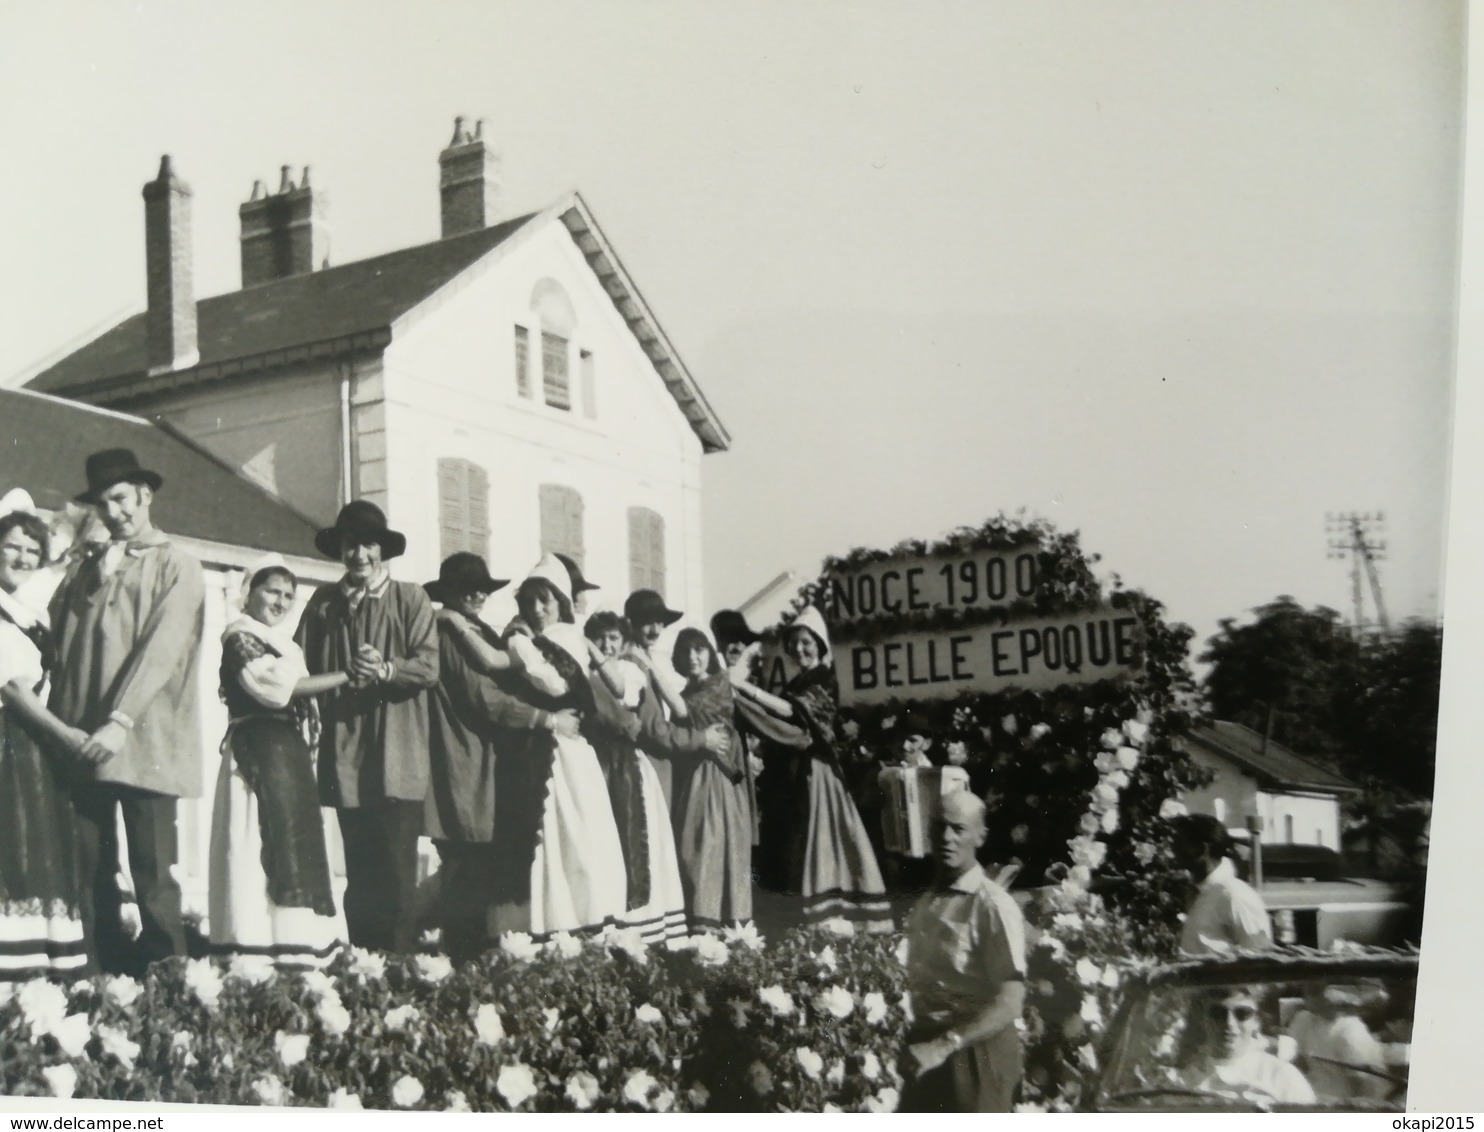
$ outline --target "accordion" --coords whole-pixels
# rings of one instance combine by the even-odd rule
[[[882,812],[884,845],[889,851],[913,858],[927,857],[931,852],[933,824],[941,809],[941,800],[944,795],[969,788],[968,774],[961,766],[923,768],[891,767],[883,769],[878,778],[885,797]]]

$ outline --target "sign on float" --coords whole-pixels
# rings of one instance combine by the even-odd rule
[[[978,626],[935,632],[906,632],[863,643],[840,642],[835,651],[835,665],[843,703],[871,704],[896,699],[913,700],[951,698],[966,690],[988,693],[1011,689],[1044,690],[1060,686],[1134,677],[1141,669],[1143,657],[1142,629],[1137,616],[1120,610],[1102,609],[1077,615]]]

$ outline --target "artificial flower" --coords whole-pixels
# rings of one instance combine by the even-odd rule
[[[285,1068],[291,1068],[304,1060],[307,1056],[310,1043],[310,1036],[302,1034],[289,1034],[283,1031],[277,1031],[274,1041],[274,1049]]]
[[[311,996],[320,999],[330,995],[339,995],[333,979],[326,972],[318,970],[308,970],[300,973],[300,979]]]
[[[36,979],[27,982],[21,986],[16,996],[24,1018],[30,1028],[33,1040],[51,1032],[61,1025],[67,1010],[67,997],[62,988],[46,980]]]
[[[384,1018],[386,1029],[394,1031],[403,1031],[420,1019],[421,1013],[415,1005],[405,1004],[388,1011]]]
[[[238,955],[233,957],[228,967],[228,974],[232,977],[240,979],[253,985],[260,985],[273,979],[276,974],[276,969],[271,959],[262,955]]]
[[[813,1001],[814,1008],[822,1013],[826,1013],[839,1021],[847,1017],[854,1011],[855,1003],[852,995],[842,987],[835,985],[817,995]]]
[[[1085,956],[1077,961],[1075,968],[1075,975],[1084,986],[1094,986],[1100,982],[1102,975],[1101,969],[1089,958]]]
[[[825,1074],[825,1081],[833,1085],[838,1085],[842,1083],[844,1079],[845,1069],[843,1060],[836,1060],[830,1064]]]
[[[693,1109],[699,1110],[704,1109],[710,1098],[709,1090],[703,1084],[695,1083],[687,1092],[687,1098]]]
[[[661,1012],[650,1003],[644,1003],[635,1010],[635,1017],[637,1021],[649,1024],[660,1024],[664,1020]]]
[[[961,741],[955,741],[947,744],[946,750],[947,762],[954,766],[964,766],[968,761],[968,751],[965,743]]]
[[[529,934],[522,932],[507,932],[500,937],[499,946],[502,951],[519,961],[528,961],[537,957],[540,952],[540,947]]]
[[[352,1022],[352,1017],[337,994],[323,997],[316,1006],[316,1015],[326,1033],[335,1037],[341,1036],[348,1031]]]
[[[558,1007],[549,1007],[544,1009],[543,1013],[544,1023],[544,1028],[547,1033],[553,1033],[559,1024],[561,1015]]]
[[[289,1098],[288,1092],[281,1080],[274,1075],[270,1074],[255,1081],[251,1087],[254,1094],[262,1105],[281,1107],[286,1105]]]
[[[764,1096],[773,1090],[773,1080],[771,1072],[766,1065],[759,1061],[754,1061],[749,1067],[748,1073],[750,1085],[759,1096]]]
[[[353,1111],[364,1111],[364,1107],[359,1095],[342,1088],[338,1088],[330,1094],[327,1103],[327,1107],[332,1110]]]
[[[874,1081],[879,1078],[881,1071],[881,1064],[876,1054],[871,1051],[867,1051],[862,1060],[861,1073],[867,1080]]]
[[[385,977],[386,959],[384,955],[357,947],[352,949],[352,957],[351,972],[360,978],[366,980],[378,980]]]
[[[887,1017],[888,1009],[884,996],[878,991],[869,991],[862,998],[861,1004],[865,1011],[866,1021],[872,1025],[877,1025]]]
[[[139,1044],[129,1039],[124,1031],[104,1025],[98,1025],[97,1031],[103,1054],[115,1056],[127,1072],[133,1070],[135,1060],[142,1050]]]
[[[1125,720],[1122,726],[1123,735],[1127,737],[1128,742],[1136,747],[1142,747],[1147,739],[1149,728],[1147,723],[1139,719]]]
[[[1051,726],[1043,722],[1033,725],[1029,732],[1028,736],[1029,740],[1034,741],[1039,740],[1051,732]]]
[[[1016,735],[1018,728],[1018,724],[1016,718],[1013,714],[1008,714],[1001,719],[1001,728],[1007,735]]]
[[[419,1103],[424,1095],[424,1087],[418,1079],[410,1075],[403,1075],[394,1083],[391,1093],[391,1098],[394,1104],[403,1108],[409,1108]]]
[[[546,945],[547,950],[564,958],[575,958],[582,952],[582,941],[575,936],[568,932],[562,931],[554,934],[548,941]]]
[[[112,975],[105,980],[104,989],[105,997],[123,1008],[131,1007],[143,991],[143,985],[128,975]]]
[[[72,1066],[66,1063],[44,1068],[41,1073],[46,1079],[51,1096],[61,1099],[69,1099],[73,1097],[77,1082],[77,1070]]]
[[[824,1066],[823,1059],[810,1047],[801,1047],[794,1050],[796,1059],[806,1075],[813,1080],[819,1080]]]
[[[1158,815],[1161,819],[1170,820],[1176,817],[1185,815],[1188,811],[1183,803],[1170,797],[1162,803]]]
[[[478,1043],[492,1046],[498,1044],[506,1035],[499,1015],[495,1006],[489,1002],[480,1005],[475,1015],[474,1024]]]
[[[414,967],[419,977],[429,983],[436,985],[452,974],[453,969],[451,961],[445,956],[439,955],[424,955],[420,954],[414,957]]]
[[[1103,748],[1110,751],[1115,751],[1124,744],[1124,734],[1120,729],[1108,728],[1103,731],[1100,741]]]
[[[709,934],[704,934],[697,937],[694,950],[698,960],[707,966],[721,966],[726,964],[730,957],[730,952],[726,945],[721,939]]]
[[[523,1062],[502,1066],[496,1081],[496,1089],[512,1109],[518,1108],[524,1102],[537,1094],[538,1090],[532,1070]]]
[[[1103,833],[1111,835],[1116,832],[1119,827],[1119,817],[1117,809],[1111,809],[1104,812],[1100,822],[1100,826]]]
[[[753,922],[749,921],[741,926],[728,928],[723,933],[724,940],[730,944],[739,944],[756,951],[762,950],[765,942]]]
[[[873,1096],[866,1097],[864,1103],[866,1110],[870,1112],[888,1113],[895,1112],[900,1100],[900,1095],[897,1089],[888,1087],[881,1090]]]
[[[1141,758],[1139,750],[1129,747],[1124,747],[1117,750],[1116,760],[1120,769],[1126,772],[1133,772],[1137,767]]]
[[[793,1000],[781,986],[773,985],[759,990],[758,997],[763,1004],[769,1007],[775,1017],[785,1017],[794,1013],[796,1006]]]
[[[622,1089],[622,1094],[625,1101],[647,1110],[651,1108],[649,1097],[650,1093],[658,1088],[658,1081],[645,1070],[637,1070],[628,1077]]]
[[[592,1074],[585,1071],[577,1071],[568,1078],[565,1085],[565,1094],[572,1102],[575,1108],[581,1111],[590,1110],[600,1094],[599,1082]]]
[[[652,1106],[655,1112],[663,1113],[669,1111],[674,1107],[675,1095],[673,1091],[668,1089],[662,1089],[653,1097]]]
[[[84,1012],[78,1012],[65,1017],[51,1032],[65,1054],[70,1058],[81,1057],[92,1036],[92,1032],[88,1015]]]
[[[452,1090],[445,1094],[443,1111],[465,1113],[472,1111],[465,1093],[459,1090]]]

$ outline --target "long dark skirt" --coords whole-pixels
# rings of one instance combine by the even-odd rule
[[[295,965],[325,960],[345,937],[336,911],[323,822],[310,753],[295,723],[288,717],[265,717],[238,721],[233,727],[229,747],[219,772],[213,819],[211,858],[210,926],[213,950],[267,955],[283,963]]]
[[[87,962],[79,904],[81,890],[74,811],[58,765],[11,712],[0,710],[0,981],[19,981],[45,975],[75,977],[86,970]]]

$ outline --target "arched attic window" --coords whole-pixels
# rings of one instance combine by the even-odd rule
[[[551,278],[542,278],[534,287],[531,300],[531,310],[539,328],[541,349],[542,397],[547,406],[564,410],[572,409],[571,374],[571,343],[576,327],[575,308],[561,285]]]

